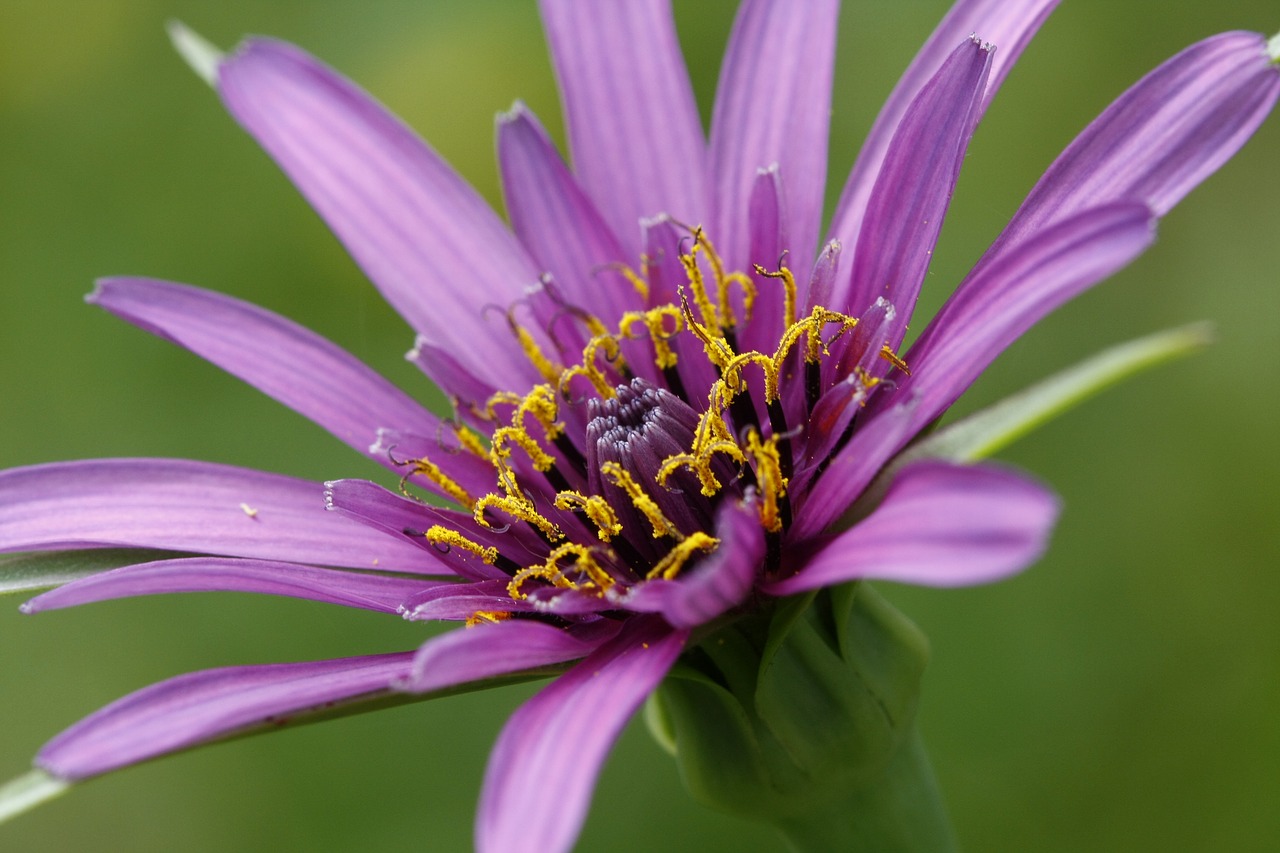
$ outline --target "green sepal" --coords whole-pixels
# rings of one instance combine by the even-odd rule
[[[771,614],[743,620],[707,637],[655,694],[647,717],[665,740],[673,740],[682,777],[693,798],[710,807],[792,829],[809,824],[816,810],[826,811],[833,795],[846,800],[883,787],[886,772],[903,762],[898,757],[912,737],[921,679],[928,656],[928,643],[918,629],[862,582],[781,601]]]

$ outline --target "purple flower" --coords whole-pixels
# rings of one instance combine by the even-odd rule
[[[1058,507],[1044,487],[1002,467],[923,460],[904,465],[877,502],[858,500],[897,454],[936,420],[1010,342],[1055,307],[1127,264],[1153,241],[1155,220],[1239,149],[1280,97],[1280,73],[1261,35],[1229,32],[1193,45],[1148,75],[1111,106],[1054,162],[1003,232],[908,351],[900,349],[972,132],[1014,61],[1056,2],[960,0],[929,39],[886,104],[845,186],[825,242],[819,244],[836,3],[746,0],[734,26],[706,143],[664,0],[619,4],[542,0],[543,15],[563,97],[574,167],[565,166],[538,120],[519,103],[498,121],[498,152],[511,229],[420,140],[355,86],[292,46],[258,38],[224,59],[193,49],[233,115],[284,169],[419,338],[410,356],[456,403],[453,418],[433,414],[331,343],[266,310],[188,286],[132,277],[103,280],[89,300],[208,359],[309,417],[403,479],[400,492],[355,479],[322,484],[202,462],[134,458],[55,464],[0,472],[0,551],[137,548],[183,553],[83,577],[29,601],[29,613],[124,596],[225,589],[284,595],[468,625],[401,654],[196,672],[135,692],[65,731],[42,749],[36,763],[58,779],[79,780],[189,746],[345,706],[377,705],[518,674],[559,674],[510,719],[491,757],[476,828],[480,849],[568,849],[581,826],[600,765],[622,725],[708,627],[768,609],[777,598],[868,577],[945,586],[990,581],[1025,568],[1042,553]],[[415,489],[451,503],[424,503]]]

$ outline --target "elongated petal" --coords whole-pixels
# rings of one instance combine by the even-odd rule
[[[986,89],[976,119],[980,118],[1014,63],[1039,28],[1058,4],[1059,0],[958,0],[923,46],[899,81],[877,118],[842,192],[831,226],[830,236],[853,247],[861,229],[868,202],[895,132],[909,106],[941,66],[954,45],[971,34],[996,46]]]
[[[252,39],[220,65],[218,89],[231,113],[278,163],[327,222],[380,291],[411,325],[437,345],[450,349],[475,374],[502,388],[520,376],[534,377],[501,323],[486,323],[483,308],[491,303],[505,307],[519,298],[524,287],[536,280],[538,273],[518,243],[485,202],[409,129],[361,90],[299,49],[272,40]]]
[[[277,726],[312,713],[333,714],[343,702],[372,699],[408,674],[413,656],[412,652],[299,663],[222,668],[186,674],[145,688],[116,701],[59,734],[40,751],[35,763],[61,779],[79,780],[170,753],[265,726]]]
[[[430,639],[419,649],[414,659],[412,673],[398,688],[411,692],[425,692],[463,683],[582,658],[609,636],[603,633],[591,643],[566,629],[528,620],[509,620],[450,632]]]
[[[541,0],[540,8],[560,89],[575,172],[605,218],[634,259],[640,255],[640,218],[666,213],[691,224],[704,222],[708,211],[704,141],[695,102],[676,36],[669,0],[637,0],[625,3],[600,3],[595,0]]]
[[[834,0],[810,0],[798,4],[789,0],[749,0],[740,6],[723,63],[711,127],[710,157],[715,193],[711,237],[731,267],[749,269],[749,263],[774,264],[776,257],[747,257],[749,201],[758,170],[776,164],[787,188],[783,215],[793,244],[786,246],[802,264],[812,257],[817,243],[825,183],[828,133],[838,5]]]
[[[404,618],[413,621],[462,621],[469,620],[478,613],[531,613],[537,610],[535,603],[527,598],[519,600],[513,599],[508,592],[509,578],[504,577],[433,587],[406,600],[403,607]]]
[[[878,579],[937,586],[959,586],[993,581],[1023,569],[1042,555],[1059,510],[1058,501],[1047,489],[1016,473],[989,466],[960,466],[931,461],[905,467],[875,512],[836,538],[808,560],[795,575],[766,587],[771,595],[787,595],[858,579]]]
[[[906,356],[913,374],[900,380],[896,394],[910,394],[918,401],[914,423],[921,428],[959,397],[995,357],[1035,323],[1064,302],[1128,264],[1151,244],[1154,238],[1154,220],[1146,206],[1114,205],[1082,213],[1038,234],[968,276]],[[873,410],[893,393],[872,401]]]
[[[482,853],[516,850],[536,850],[542,853],[557,853],[571,848],[581,827],[601,765],[624,724],[665,675],[683,647],[686,633],[672,630],[657,620],[632,619],[620,634],[524,704],[507,722],[490,758],[477,818],[477,849]]]
[[[859,428],[847,446],[833,457],[825,469],[808,488],[803,503],[795,509],[795,521],[789,533],[795,542],[819,534],[848,508],[872,480],[890,456],[914,435],[916,405],[909,395],[897,395],[894,406]]]
[[[325,512],[324,489],[320,484],[263,472],[197,461],[164,459],[103,459],[45,464],[0,472],[0,551],[45,550],[104,547],[138,547],[359,568],[410,571],[440,571],[430,555],[410,543],[402,543],[359,524]]]
[[[1063,152],[1037,184],[982,262],[986,263],[1042,229],[1089,208],[1124,201],[1146,204],[1160,217],[1236,153],[1266,117],[1280,96],[1280,70],[1267,54],[1264,37],[1254,33],[1231,31],[1194,44],[1151,72],[1112,104]]]
[[[637,310],[644,306],[634,289],[612,266],[629,260],[627,254],[563,162],[542,126],[523,104],[517,104],[510,112],[499,117],[497,134],[498,156],[507,208],[515,232],[544,271],[549,273],[569,304],[603,318],[614,318],[629,310]]]
[[[426,560],[436,564],[437,573],[446,568],[468,578],[508,578],[502,572],[476,555],[461,548],[433,547],[424,536],[434,526],[439,525],[462,533],[481,548],[509,546],[521,535],[513,532],[505,542],[495,531],[477,526],[469,514],[437,507],[393,493],[379,485],[366,480],[349,479],[326,482],[324,496],[327,508],[386,538],[420,550]]]
[[[380,427],[410,429],[433,435],[439,431],[440,420],[366,365],[331,342],[293,322],[254,305],[213,292],[189,286],[143,278],[102,279],[87,300],[144,329],[188,349],[313,420],[362,453],[388,465],[387,459],[369,451]]]
[[[282,562],[211,557],[164,560],[124,567],[72,582],[36,597],[21,606],[24,613],[32,613],[81,605],[87,603],[134,596],[191,592],[230,591],[287,596],[395,614],[406,598],[441,582],[358,572],[334,570]]]
[[[764,558],[765,544],[756,504],[727,506],[718,513],[716,535],[721,542],[718,550],[674,580],[653,579],[634,587],[618,601],[619,606],[635,611],[660,613],[669,624],[679,628],[692,628],[706,623],[741,604],[751,592]]]
[[[909,320],[949,204],[969,140],[976,125],[991,59],[990,46],[968,39],[956,49],[908,108],[891,142],[872,193],[853,258],[850,279],[838,309],[859,316],[879,298],[887,299],[896,309],[896,319],[888,331],[890,345],[896,347]]]

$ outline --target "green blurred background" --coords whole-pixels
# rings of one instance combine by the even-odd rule
[[[933,639],[921,722],[963,843],[969,851],[1268,850],[1280,845],[1280,525],[1277,245],[1280,239],[1280,119],[1273,119],[1238,158],[1166,219],[1156,248],[1122,275],[1053,316],[1000,361],[963,404],[971,409],[1119,340],[1200,318],[1215,320],[1221,340],[1207,353],[1137,380],[1042,430],[1004,455],[1056,486],[1067,506],[1050,555],[1024,576],[996,586],[959,591],[884,589]],[[211,0],[3,1],[0,20],[0,466],[111,455],[163,455],[217,460],[320,479],[378,475],[368,464],[306,421],[185,353],[80,303],[95,276],[134,272],[198,284],[257,301],[333,338],[418,395],[431,391],[401,356],[412,340],[300,197],[168,47],[162,23],[175,16],[223,46],[255,31],[294,40],[357,79],[422,133],[496,205],[491,116],[519,96],[555,128],[560,114],[534,8],[525,2],[215,2]],[[14,850],[466,849],[486,754],[504,718],[534,688],[518,688],[402,708],[198,751],[100,779],[0,829],[0,848]],[[422,626],[303,602],[222,594],[149,598],[21,618],[11,598],[0,609],[0,779],[21,773],[45,738],[98,706],[154,680],[201,667],[402,650],[421,642]],[[1013,73],[975,139],[921,308],[932,312],[1060,148],[1125,86],[1191,41],[1228,28],[1280,28],[1276,0],[1075,0],[1056,13]],[[782,850],[770,831],[702,810],[685,797],[672,764],[634,724],[605,768],[581,850]],[[881,100],[947,4],[942,0],[847,3],[842,17],[829,182],[834,195]],[[695,87],[706,115],[734,4],[676,2]]]

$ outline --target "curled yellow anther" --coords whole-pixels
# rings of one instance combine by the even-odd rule
[[[524,495],[519,493],[500,495],[491,493],[481,498],[476,502],[473,512],[473,517],[477,523],[487,528],[494,527],[485,516],[485,511],[491,508],[502,512],[512,518],[530,523],[552,541],[563,539],[565,535],[556,525],[538,513],[533,503]]]
[[[777,436],[772,437],[766,441],[762,441],[759,433],[753,429],[748,433],[746,450],[754,462],[755,476],[761,497],[759,513],[762,526],[767,530],[774,532],[781,531],[783,526],[779,508],[779,499],[785,496],[788,480],[782,475],[780,457],[777,445]]]
[[[511,613],[504,611],[476,611],[465,621],[465,627],[472,628],[480,624],[494,624],[511,618]]]
[[[721,541],[702,531],[698,531],[679,542],[661,559],[647,575],[647,579],[661,578],[665,580],[673,580],[693,556],[699,552],[708,553],[715,550]]]
[[[436,485],[447,495],[463,507],[470,508],[475,504],[476,498],[443,472],[437,465],[424,457],[408,461],[412,469],[402,477],[400,483],[400,490],[403,495],[410,496],[405,485],[408,478],[414,475],[421,475]]]
[[[439,525],[434,525],[426,531],[425,536],[428,542],[435,546],[443,545],[451,548],[457,548],[474,554],[479,557],[487,564],[493,564],[498,556],[498,549],[494,547],[486,547],[479,545],[456,530]]]
[[[584,348],[582,363],[566,370],[559,376],[558,383],[561,393],[567,393],[568,384],[574,376],[584,376],[589,380],[602,398],[609,399],[615,396],[613,384],[608,376],[598,364],[598,356],[603,356],[606,363],[611,363],[620,369],[624,367],[617,339],[610,335],[598,335],[590,340]]]
[[[588,496],[572,491],[564,491],[557,494],[554,504],[556,508],[563,510],[580,510],[597,526],[599,538],[606,543],[623,530],[615,511],[603,497],[596,495]]]
[[[882,347],[879,353],[880,357],[909,376],[910,372],[908,366],[886,343]]]
[[[602,475],[608,478],[623,490],[636,508],[642,513],[652,526],[654,539],[665,536],[679,538],[681,534],[663,514],[658,506],[624,468],[614,461],[607,461],[602,464],[600,470]]]
[[[757,274],[764,277],[782,280],[784,289],[784,328],[789,328],[797,322],[797,285],[793,274],[787,267],[782,266],[776,271],[771,272],[758,264],[754,264],[754,269]]]

